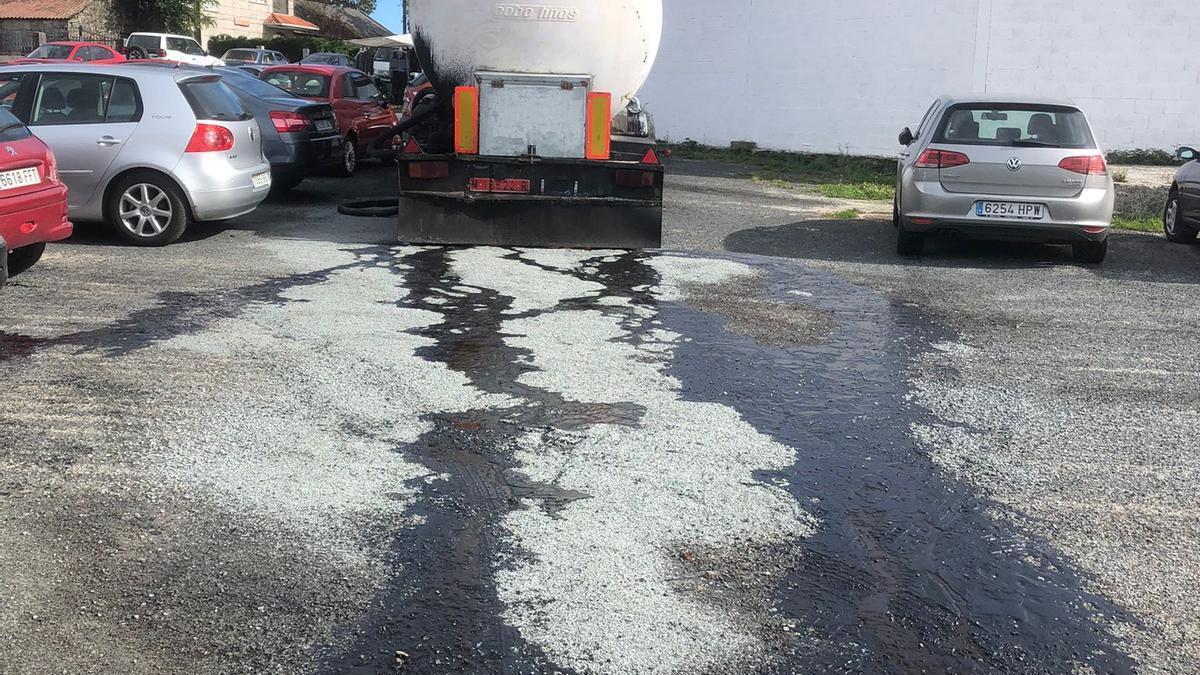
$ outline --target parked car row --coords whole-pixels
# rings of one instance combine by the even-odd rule
[[[334,66],[285,65],[267,67],[259,78],[237,67],[192,65],[151,59],[108,64],[34,61],[0,68],[0,139],[15,139],[0,149],[0,204],[4,276],[23,270],[39,258],[45,243],[70,236],[71,219],[105,221],[130,244],[165,245],[178,239],[192,222],[232,218],[255,209],[271,189],[289,189],[320,170],[352,175],[362,157],[378,153],[370,146],[397,123],[397,118],[364,73]]]

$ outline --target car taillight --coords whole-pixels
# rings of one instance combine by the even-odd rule
[[[1093,155],[1089,156],[1078,156],[1068,157],[1062,160],[1058,166],[1065,170],[1085,175],[1102,175],[1107,174],[1107,166],[1104,157],[1100,155]]]
[[[230,130],[222,126],[210,124],[198,123],[185,151],[189,153],[218,152],[232,150],[234,143],[234,137]]]
[[[310,126],[310,121],[305,117],[299,113],[288,111],[271,111],[269,115],[276,130],[281,133],[296,133],[305,131]]]
[[[919,156],[915,165],[916,168],[948,168],[966,165],[970,163],[969,157],[962,153],[958,152],[934,149],[927,149]]]
[[[167,56],[166,50],[160,49],[152,48],[148,50],[148,56],[153,57],[161,58]]]
[[[52,151],[47,151],[46,160],[46,182],[56,183],[59,181],[56,160]]]

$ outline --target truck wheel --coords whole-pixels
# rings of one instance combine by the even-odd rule
[[[1081,264],[1097,265],[1105,261],[1108,249],[1108,239],[1097,242],[1092,241],[1075,243],[1072,247],[1074,260]]]
[[[348,177],[353,176],[356,171],[358,163],[358,158],[355,138],[351,136],[345,139],[342,146],[342,160],[337,169],[337,175],[344,177]]]
[[[190,219],[187,203],[174,183],[165,177],[157,174],[141,172],[132,174],[122,179],[110,189],[106,205],[106,220],[126,242],[141,246],[165,246],[178,240],[188,227]]]
[[[8,254],[7,265],[7,271],[10,278],[22,273],[29,269],[40,260],[45,250],[46,246],[44,242],[31,244],[15,250]]]
[[[1183,222],[1178,192],[1172,189],[1164,213],[1164,229],[1167,239],[1176,243],[1190,243],[1196,240],[1198,232]]]
[[[916,233],[908,231],[901,222],[898,227],[897,252],[901,257],[916,257],[922,254],[925,239],[925,235],[921,233]]]

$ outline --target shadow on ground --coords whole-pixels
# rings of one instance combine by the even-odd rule
[[[835,221],[813,219],[779,226],[745,229],[726,236],[724,247],[727,251],[798,259],[933,268],[1014,269],[1074,265],[1069,247],[1026,243],[942,238],[929,238],[923,255],[915,259],[901,258],[895,251],[895,231],[890,221],[874,220]],[[1113,236],[1108,260],[1101,266],[1085,268],[1104,278],[1187,284],[1200,283],[1200,246],[1184,246],[1173,244],[1158,236],[1137,233],[1117,232]]]

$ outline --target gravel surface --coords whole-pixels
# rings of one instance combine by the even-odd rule
[[[672,253],[408,249],[390,245],[389,222],[333,216],[333,201],[387,191],[390,173],[370,168],[353,181],[315,179],[244,218],[198,229],[164,250],[127,249],[101,228],[87,226],[0,293],[0,645],[0,673],[771,672],[1200,672],[1200,498],[1200,400],[1200,250],[1147,235],[1118,234],[1106,266],[1081,268],[1055,247],[935,242],[920,261],[899,261],[888,221],[824,219],[855,204],[752,183],[736,167],[677,161],[668,180],[666,239]]]

